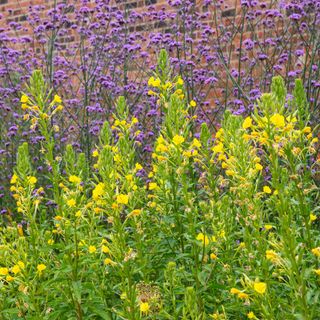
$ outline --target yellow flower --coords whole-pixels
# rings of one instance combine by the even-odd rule
[[[203,246],[207,246],[209,244],[209,240],[208,236],[203,234],[204,233],[199,233],[196,238],[198,241],[203,241],[201,242],[205,245]]]
[[[140,209],[133,209],[135,210],[131,211],[132,212],[128,215],[133,216],[139,216],[140,215],[142,210]]]
[[[54,240],[52,239],[50,239],[46,242],[50,245],[53,245],[54,244]]]
[[[320,247],[316,247],[318,248],[313,248],[311,251],[315,256],[320,257]]]
[[[254,319],[257,317],[255,315],[252,311],[247,314],[248,319]]]
[[[261,171],[263,170],[263,166],[259,163],[256,163],[255,166],[256,170]]]
[[[112,266],[117,264],[109,258],[105,258],[104,260],[104,264],[107,265],[111,265]]]
[[[27,95],[23,94],[21,97],[20,102],[23,103],[28,103],[29,101],[29,97]]]
[[[216,260],[217,259],[217,255],[215,253],[211,253],[210,256],[210,257],[212,260]]]
[[[97,250],[95,246],[91,245],[90,244],[88,251],[90,252],[88,253],[92,253],[91,254],[96,252]]]
[[[267,194],[271,194],[272,191],[271,190],[269,186],[264,186],[263,188],[263,192]]]
[[[173,138],[173,142],[175,145],[179,145],[183,143],[185,141],[184,137],[183,137],[179,135],[175,135]]]
[[[33,185],[36,184],[37,180],[37,178],[33,176],[28,176],[27,179],[29,184]]]
[[[182,78],[180,76],[177,81],[177,84],[182,85],[184,84],[184,82]]]
[[[308,127],[303,128],[302,132],[307,134],[311,133],[311,127],[307,126]]]
[[[110,253],[110,249],[105,245],[102,245],[101,250],[103,253]]]
[[[279,257],[277,253],[275,251],[271,250],[266,250],[266,259],[271,261],[272,262],[276,263],[279,259]]]
[[[158,188],[158,187],[157,183],[151,182],[150,182],[148,186],[149,190],[154,190]]]
[[[16,184],[17,180],[18,180],[18,176],[16,174],[12,174],[14,175],[11,177],[10,183],[12,184]]]
[[[53,101],[53,103],[59,104],[63,102],[62,101],[60,97],[61,96],[55,95]]]
[[[285,120],[284,116],[283,116],[279,114],[274,114],[270,119],[271,122],[275,127],[282,128],[285,126]]]
[[[216,153],[222,153],[224,149],[224,147],[222,143],[221,142],[219,143],[212,148],[212,151]]]
[[[319,277],[320,275],[320,268],[319,269],[315,269],[313,270]]]
[[[138,171],[142,170],[143,168],[141,164],[140,163],[136,163],[135,166],[135,170]]]
[[[128,204],[129,197],[128,196],[128,195],[123,194],[119,194],[118,196],[117,194],[116,200],[118,204],[124,204],[124,205]]]
[[[58,105],[55,110],[56,112],[61,111],[65,108],[61,105]]]
[[[140,311],[143,313],[148,313],[150,309],[150,307],[148,303],[146,302],[142,302],[140,305]]]
[[[70,199],[67,201],[67,205],[70,207],[75,207],[76,205],[76,200],[74,199]]]
[[[13,281],[14,279],[15,278],[10,275],[7,275],[6,277],[6,281],[9,282]]]
[[[316,221],[317,220],[317,216],[312,213],[310,215],[310,222]]]
[[[18,261],[17,265],[22,269],[26,268],[25,267],[25,265],[22,261]]]
[[[148,81],[148,85],[154,87],[160,87],[161,83],[161,80],[159,78],[155,79],[154,77],[150,77]]]
[[[263,282],[255,282],[254,285],[254,289],[257,293],[262,294],[264,294],[267,288],[267,284]]]
[[[37,271],[40,273],[46,269],[46,265],[42,264],[38,264],[37,267]]]
[[[239,292],[238,294],[238,298],[243,299],[248,299],[249,297],[249,295],[243,292]]]
[[[163,144],[158,144],[156,148],[156,152],[167,152],[168,150],[167,146],[166,146]]]
[[[14,265],[11,270],[13,272],[11,273],[18,274],[20,271],[21,273],[21,270],[19,266],[20,265]]]
[[[197,105],[196,101],[192,100],[190,102],[190,106],[192,107],[196,107]]]
[[[3,276],[8,275],[9,271],[8,268],[4,267],[1,267],[0,270],[0,276]]]
[[[152,96],[150,95],[156,95],[156,93],[154,91],[150,90],[148,91],[148,95]]]
[[[196,138],[194,138],[192,142],[192,147],[194,147],[200,149],[201,147],[202,146],[200,141]]]
[[[92,157],[94,157],[94,158],[99,156],[99,154],[98,150],[94,150],[92,153]]]
[[[250,116],[248,118],[247,116],[243,122],[242,127],[244,129],[250,128],[252,125],[252,120]]]
[[[229,176],[234,176],[235,175],[235,171],[231,170],[226,170],[226,175]]]
[[[78,176],[72,175],[69,177],[69,182],[77,184],[80,184],[81,182],[81,180]]]
[[[98,183],[92,191],[92,196],[93,200],[97,201],[104,193],[105,184],[101,182],[99,183]]]
[[[231,288],[230,293],[233,294],[239,294],[240,292],[241,291],[235,288]]]

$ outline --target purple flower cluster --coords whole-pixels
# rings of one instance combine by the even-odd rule
[[[57,148],[62,150],[67,143],[71,143],[89,157],[103,123],[107,119],[111,119],[116,98],[120,95],[125,96],[130,107],[130,112],[139,118],[141,134],[136,138],[141,144],[141,152],[151,152],[154,133],[162,120],[155,99],[147,95],[147,81],[154,67],[156,52],[165,47],[170,53],[174,73],[179,73],[185,81],[189,100],[193,99],[198,102],[198,123],[205,121],[212,125],[218,121],[226,108],[232,109],[237,115],[250,111],[261,92],[268,91],[272,76],[279,74],[285,77],[289,87],[293,84],[295,77],[301,77],[306,85],[307,95],[314,111],[319,107],[319,44],[320,4],[318,0],[288,0],[276,1],[244,0],[235,8],[236,1],[208,0],[198,2],[190,0],[146,0],[144,7],[138,7],[139,2],[99,0],[69,0],[49,7],[35,4],[16,18],[10,9],[1,16],[0,41],[0,169],[0,208],[4,192],[3,186],[8,179],[15,161],[16,148],[23,141],[32,142],[32,151],[35,155],[40,151],[42,138],[36,130],[31,130],[22,119],[19,100],[24,83],[34,69],[42,69],[49,84],[63,99],[65,108],[61,117],[54,120],[61,130],[56,134]],[[41,172],[47,166],[36,159],[34,164]]]

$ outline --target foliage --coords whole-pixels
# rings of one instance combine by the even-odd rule
[[[120,94],[126,98],[130,114],[140,117],[139,128],[140,132],[135,139],[142,145],[137,150],[141,158],[149,158],[162,118],[155,97],[147,95],[146,82],[147,75],[155,68],[154,53],[158,53],[160,48],[165,48],[169,51],[174,72],[184,78],[187,99],[197,101],[195,128],[206,122],[212,130],[216,129],[226,108],[237,114],[250,113],[256,100],[264,92],[269,91],[272,76],[282,75],[290,92],[294,86],[294,79],[300,76],[306,95],[306,100],[313,120],[318,120],[319,111],[319,0],[254,1],[238,0],[225,1],[215,0],[194,1],[188,0],[143,1],[144,7],[134,7],[135,3],[122,3],[106,0],[68,0],[64,1],[48,1],[49,4],[31,5],[25,13],[17,1],[9,1],[10,5],[19,5],[19,10],[13,10],[4,5],[4,10],[0,17],[2,24],[0,36],[0,90],[1,94],[0,111],[0,209],[4,213],[8,200],[8,181],[14,167],[17,148],[22,142],[28,142],[32,155],[32,160],[39,174],[48,170],[47,164],[41,161],[41,142],[44,138],[38,127],[28,127],[23,120],[24,113],[19,106],[20,92],[26,89],[22,86],[36,68],[41,70],[48,85],[53,90],[52,94],[59,93],[64,101],[64,110],[52,120],[61,129],[55,133],[56,151],[63,153],[67,144],[72,144],[77,152],[83,152],[88,160],[92,160],[91,156],[104,121],[110,118],[115,109],[115,101]],[[14,17],[17,12],[21,12],[20,16]]]

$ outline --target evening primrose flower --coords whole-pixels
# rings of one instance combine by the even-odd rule
[[[236,174],[234,170],[226,170],[226,175],[229,176],[234,176]]]
[[[279,114],[274,114],[270,119],[271,122],[275,127],[279,128],[283,128],[285,125],[285,120],[284,116],[283,116]]]
[[[156,152],[166,152],[168,151],[168,147],[163,144],[158,144],[156,147]]]
[[[44,264],[38,264],[37,266],[37,270],[39,273],[43,273],[41,272],[44,271],[46,269],[46,265]]]
[[[140,209],[135,209],[132,211],[131,212],[128,216],[128,217],[131,216],[129,217],[134,216],[139,216],[141,214],[142,210]]]
[[[201,147],[202,146],[200,141],[196,138],[194,138],[192,142],[192,147],[194,147],[200,149]]]
[[[150,182],[148,186],[149,190],[154,190],[158,188],[158,187],[157,183],[151,182]]]
[[[92,192],[92,196],[93,200],[97,201],[104,193],[105,188],[105,184],[103,183],[98,183],[95,187]]]
[[[148,303],[146,302],[142,302],[140,305],[140,311],[143,313],[148,313],[150,309],[150,307]]]
[[[208,236],[202,233],[199,233],[196,238],[197,240],[202,242],[205,245],[203,246],[207,246],[209,243],[210,242]]]
[[[7,275],[6,278],[7,283],[8,282],[12,282],[14,279],[15,278],[10,275]]]
[[[178,145],[182,144],[185,140],[184,137],[183,137],[179,135],[175,135],[173,138],[173,140],[172,140],[174,144],[178,146]]]
[[[196,101],[192,100],[190,102],[190,106],[192,107],[196,107],[197,105]]]
[[[262,294],[264,294],[267,288],[267,284],[263,282],[255,282],[254,285],[254,289],[257,293]]]
[[[27,95],[23,94],[21,97],[20,102],[23,103],[28,103],[29,101],[29,97]]]
[[[29,176],[28,175],[27,180],[30,185],[32,185],[36,184],[37,180],[37,178],[33,176]]]
[[[255,315],[252,311],[247,314],[248,319],[254,319],[257,317]]]
[[[58,95],[54,95],[53,103],[57,104],[61,104],[62,102],[62,100],[60,96]]]
[[[243,129],[247,129],[251,127],[252,125],[252,118],[249,116],[248,118],[247,116],[243,122],[242,127]]]
[[[59,112],[57,111],[61,111],[65,108],[61,105],[58,105],[54,111]]]
[[[129,197],[128,196],[128,195],[123,194],[119,194],[118,196],[117,194],[116,200],[118,204],[124,204],[124,205],[128,204]]]
[[[81,182],[81,180],[78,176],[72,175],[69,177],[69,182],[77,184],[80,184]]]
[[[317,216],[312,213],[311,212],[310,217],[309,219],[311,223],[317,220]]]
[[[266,250],[266,259],[271,261],[271,262],[275,263],[279,260],[279,256],[278,255],[275,251],[271,250]]]
[[[180,76],[177,80],[177,84],[179,85],[183,85],[184,83],[184,81]]]
[[[231,288],[230,291],[231,294],[239,294],[241,291],[236,288]]]
[[[101,250],[102,252],[107,254],[110,253],[110,250],[108,246],[104,245],[102,245]]]
[[[315,247],[317,248],[313,248],[311,251],[315,256],[320,257],[320,247]]]
[[[269,186],[264,186],[263,188],[263,192],[267,194],[271,194],[272,192]]]
[[[304,133],[307,134],[311,133],[311,127],[308,126],[302,129],[303,134]]]
[[[161,80],[158,78],[155,79],[154,77],[150,77],[148,81],[148,84],[149,86],[159,88],[161,84]]]
[[[75,207],[76,205],[76,200],[74,199],[70,199],[67,201],[67,205],[70,207]]]
[[[11,273],[17,274],[22,271],[21,270],[21,269],[19,265],[14,265],[11,270],[13,272]]]
[[[211,253],[210,255],[210,259],[215,260],[217,259],[217,255],[215,253]]]
[[[116,262],[113,261],[109,258],[105,258],[104,260],[104,264],[107,265],[111,265],[112,266],[116,265]]]
[[[221,142],[219,143],[212,148],[212,151],[216,153],[222,153],[224,151],[224,147],[222,143]]]
[[[242,299],[246,299],[246,301],[249,297],[249,295],[243,292],[239,292],[238,294],[238,298]]]
[[[95,246],[91,245],[90,245],[88,249],[89,253],[92,253],[90,254],[96,253],[97,250]]]
[[[259,171],[262,171],[263,170],[263,166],[259,163],[256,163],[255,165],[255,169]]]
[[[9,271],[8,268],[4,267],[1,267],[0,270],[0,276],[4,276],[8,275]]]
[[[18,179],[18,176],[16,174],[12,174],[14,175],[11,177],[10,183],[12,184],[16,184]]]
[[[94,157],[95,158],[99,156],[99,154],[98,150],[94,150],[92,153],[92,157]]]

